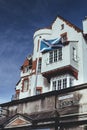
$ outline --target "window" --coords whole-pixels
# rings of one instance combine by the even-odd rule
[[[58,61],[57,60],[57,50],[54,50],[54,62]]]
[[[52,81],[52,90],[59,90],[64,89],[68,87],[71,87],[73,84],[73,78],[69,77],[71,78],[65,77],[63,77]]]
[[[58,60],[62,60],[62,48],[59,48],[58,55]]]
[[[63,33],[65,34],[61,34],[61,37],[62,43],[67,41],[67,33]]]
[[[62,48],[58,48],[60,49],[54,50],[49,52],[49,63],[58,62],[56,61],[62,60]]]
[[[24,68],[24,73],[27,73],[29,69],[29,67],[27,66],[25,67]]]
[[[49,63],[52,63],[53,61],[53,54],[52,50],[49,54]]]
[[[42,87],[36,87],[36,95],[38,95],[42,93]]]
[[[67,88],[67,78],[63,79],[63,89],[66,88]]]
[[[41,71],[41,67],[42,59],[40,58],[38,62],[38,73],[42,72]]]
[[[23,82],[23,89],[22,87],[24,93],[25,92],[28,90],[28,83],[29,85],[28,79],[24,79]]]
[[[60,90],[61,88],[61,80],[58,80],[58,86],[57,90]]]
[[[61,24],[61,30],[65,29],[64,28],[64,24]]]
[[[53,90],[56,90],[56,81],[53,81]]]
[[[67,78],[62,78],[64,79],[61,79],[53,81],[53,85],[52,83],[53,87],[53,90],[59,90],[67,88]]]
[[[75,48],[73,46],[73,60],[76,61],[77,61],[77,52]]]
[[[70,87],[73,86],[73,78],[70,78]]]

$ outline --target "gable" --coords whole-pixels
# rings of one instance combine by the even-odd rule
[[[73,28],[75,29],[73,30],[76,30],[78,32],[82,32],[82,30],[75,25],[73,24],[72,23],[61,16],[56,17],[58,18],[64,22],[69,26]]]
[[[5,128],[9,128],[18,127],[27,126],[30,125],[28,126],[32,125],[31,121],[28,121],[30,120],[23,118],[25,117],[19,116],[12,118],[8,121],[7,122],[4,127]]]

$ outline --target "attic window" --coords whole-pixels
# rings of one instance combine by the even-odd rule
[[[64,24],[61,24],[61,30],[65,29],[64,28]]]

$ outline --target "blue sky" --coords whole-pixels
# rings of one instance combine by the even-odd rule
[[[35,31],[41,28],[47,27],[51,25],[57,16],[59,15],[70,21],[77,26],[82,29],[82,21],[87,14],[87,0],[76,0],[78,1],[72,0],[0,0],[0,103],[7,102],[11,100],[11,96],[15,93],[15,86],[18,81],[20,78],[20,66],[23,64],[24,60],[28,54],[32,54],[33,50],[33,36]]]

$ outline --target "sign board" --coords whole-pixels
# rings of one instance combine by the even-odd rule
[[[71,113],[74,111],[75,113],[75,111],[78,112],[79,107],[78,109],[79,105],[79,101],[80,97],[78,93],[79,92],[74,92],[70,93],[64,94],[60,96],[58,96],[57,101],[57,108],[59,112],[62,112],[62,110],[64,114]]]

